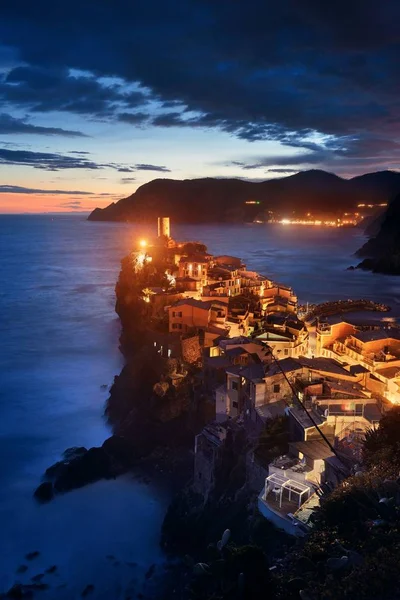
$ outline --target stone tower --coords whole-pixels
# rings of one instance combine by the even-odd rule
[[[168,238],[170,238],[170,218],[168,217],[158,217],[158,237],[160,237],[164,236]]]

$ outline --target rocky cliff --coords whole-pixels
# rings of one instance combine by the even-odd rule
[[[139,187],[134,194],[102,209],[96,208],[88,218],[94,221],[120,221],[127,222],[152,221],[161,214],[168,214],[175,222],[188,223],[221,222],[250,222],[258,215],[268,210],[302,211],[312,209],[331,211],[354,209],[358,203],[375,204],[390,201],[395,194],[400,193],[400,173],[385,171],[365,175],[348,180],[343,179],[333,174],[318,170],[309,170],[287,177],[259,182],[244,181],[237,179],[218,179],[212,178],[188,180],[156,179]]]
[[[365,258],[358,266],[360,268],[387,274],[400,275],[400,193],[390,204],[383,218],[378,232],[375,237],[370,238],[357,252],[357,256]]]

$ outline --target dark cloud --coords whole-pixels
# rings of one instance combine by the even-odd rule
[[[0,185],[0,193],[23,194],[29,195],[33,194],[48,195],[69,195],[73,194],[78,195],[93,195],[93,192],[74,190],[56,190],[30,188],[12,185]]]
[[[121,113],[117,115],[117,117],[118,121],[134,125],[139,124],[141,124],[149,120],[149,115],[145,113],[141,112],[135,113],[128,113],[124,112],[126,113]]]
[[[344,168],[343,161],[350,160],[354,169],[398,164],[399,148],[390,144],[400,138],[399,114],[400,109],[398,57],[400,53],[398,31],[400,4],[397,0],[352,2],[343,0],[327,3],[316,0],[292,0],[273,4],[260,0],[249,0],[245,3],[228,0],[195,0],[186,4],[177,0],[128,3],[124,0],[99,3],[95,0],[70,0],[68,7],[50,0],[37,0],[34,12],[28,0],[3,3],[0,33],[1,42],[18,53],[25,66],[14,68],[0,84],[2,101],[36,110],[63,110],[105,118],[140,111],[147,96],[101,77],[119,77],[128,84],[140,83],[167,112],[152,119],[155,126],[217,129],[249,141],[274,140],[309,152],[307,164]],[[93,75],[71,75],[69,68],[81,69]],[[294,152],[287,165],[300,164]]]
[[[4,113],[0,115],[0,135],[30,134],[43,135],[48,135],[52,136],[57,135],[67,137],[87,137],[86,135],[78,131],[68,130],[60,128],[39,126],[30,123],[23,119],[18,119]]]
[[[168,168],[164,166],[160,166],[156,165],[139,163],[134,166],[135,170],[148,171],[166,172],[170,172],[172,171]]]
[[[98,163],[83,156],[69,156],[57,153],[39,152],[24,150],[14,150],[7,148],[0,148],[0,165],[21,165],[28,166],[49,171],[56,171],[64,169],[79,169],[96,170],[105,168],[109,168],[119,171],[124,171],[127,169],[129,173],[132,169],[115,163]]]
[[[71,74],[67,67],[63,66],[47,68],[39,66],[22,66],[12,69],[0,82],[0,97],[2,101],[17,106],[26,107],[35,112],[61,111],[96,116],[111,116],[115,113],[117,108],[135,108],[146,103],[147,99],[143,93],[136,91],[126,91],[125,87],[119,83],[109,84],[104,84],[91,74]]]
[[[268,169],[268,173],[281,174],[294,174],[300,172],[296,169],[284,168],[280,169],[278,168],[276,169]]]
[[[12,150],[11,149],[0,149],[0,164],[17,165],[23,165],[51,171],[56,171],[62,169],[98,169],[102,167],[98,164],[83,157],[73,157],[55,153],[36,152],[24,150]]]
[[[136,181],[136,178],[134,177],[126,177],[121,179],[121,183],[126,184],[132,183],[132,182]]]
[[[57,206],[62,208],[75,209],[80,209],[82,206],[82,202],[78,201],[69,201],[71,202],[66,202],[58,204]]]

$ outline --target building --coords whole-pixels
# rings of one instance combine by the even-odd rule
[[[168,217],[158,217],[158,237],[163,237],[170,238],[170,218]]]
[[[264,325],[261,333],[256,336],[256,340],[261,341],[269,346],[277,359],[289,357],[296,358],[307,354],[309,346],[309,334],[304,322],[294,319],[290,319],[286,317],[282,324],[278,325]]]
[[[190,298],[179,300],[179,301],[168,307],[169,329],[170,333],[185,333],[194,329],[206,329],[213,328],[222,335],[226,333],[225,323],[227,318],[227,304],[216,300],[204,302]]]
[[[208,277],[207,275],[210,259],[207,255],[198,254],[194,254],[189,256],[184,256],[180,258],[179,263],[178,280],[182,281],[186,279],[197,281],[199,285],[198,289],[200,289],[207,284]]]

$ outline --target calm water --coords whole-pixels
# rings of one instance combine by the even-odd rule
[[[129,584],[136,592],[143,591],[143,575],[152,563],[162,563],[163,559],[158,547],[159,529],[168,499],[160,497],[156,489],[130,478],[98,483],[57,498],[49,505],[39,506],[32,500],[32,493],[46,467],[59,458],[64,449],[76,445],[99,445],[109,433],[102,417],[107,393],[101,386],[109,385],[122,366],[118,347],[119,326],[114,311],[114,287],[121,259],[128,251],[138,233],[132,225],[89,223],[82,216],[69,216],[0,216],[0,373],[1,377],[0,398],[0,592],[12,585],[16,579],[25,582],[51,565],[59,565],[58,574],[45,576],[52,588],[42,597],[67,599],[78,597],[88,583],[96,584],[94,598],[118,599]],[[301,301],[321,301],[332,298],[367,297],[380,300],[392,305],[398,315],[400,308],[400,279],[344,270],[356,260],[351,255],[364,242],[360,231],[248,225],[244,226],[176,227],[172,231],[176,238],[204,240],[211,252],[241,256],[249,266],[294,287]],[[41,551],[40,557],[31,563],[24,560],[24,554],[35,550]],[[29,564],[27,574],[14,576],[18,565]],[[139,563],[137,567],[127,566],[126,561]],[[111,554],[116,557],[116,562],[105,557]]]

